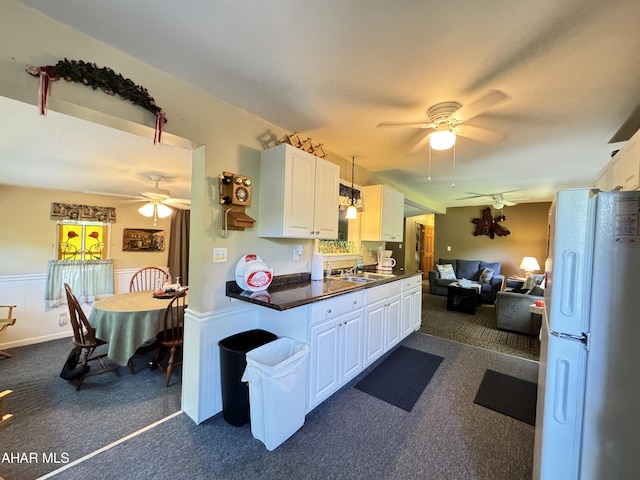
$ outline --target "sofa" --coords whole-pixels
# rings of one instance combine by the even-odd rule
[[[447,286],[456,280],[465,279],[480,283],[481,285],[481,302],[487,304],[494,304],[498,293],[502,288],[505,276],[500,274],[501,264],[485,262],[480,260],[446,259],[441,258],[437,264],[436,269],[428,272],[429,285],[430,293],[437,295],[447,295]],[[441,273],[442,267],[447,265],[451,265],[455,277]]]
[[[530,334],[531,328],[536,336],[540,329],[541,317],[536,316],[532,327],[531,325],[531,314],[529,310],[529,306],[537,301],[544,301],[544,289],[540,286],[544,281],[544,275],[534,275],[534,285],[530,288],[517,281],[507,280],[507,287],[504,291],[498,292],[495,305],[497,325],[498,329],[527,334]]]

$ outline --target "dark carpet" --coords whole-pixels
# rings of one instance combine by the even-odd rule
[[[38,462],[0,462],[0,476],[8,480],[32,480],[60,467],[53,459],[67,459],[73,461],[137,431],[180,410],[181,385],[179,368],[172,375],[174,379],[169,387],[165,387],[165,375],[159,370],[150,371],[146,366],[152,354],[133,357],[137,373],[133,376],[125,366],[113,371],[85,378],[81,391],[76,391],[75,384],[58,377],[73,345],[70,337],[37,344],[11,349],[12,358],[0,358],[0,390],[8,389],[14,391],[5,401],[5,411],[14,415],[12,424],[0,430],[0,455],[37,452]]]
[[[474,403],[529,424],[535,426],[537,391],[537,384],[535,383],[487,369],[474,399]]]
[[[484,304],[476,308],[476,315],[471,315],[461,312],[446,310],[447,297],[424,293],[422,299],[422,321],[420,331],[427,334],[454,341],[490,350],[531,360],[539,361],[539,341],[537,337],[533,339],[533,345],[529,346],[530,337],[523,334],[501,330],[497,329],[496,315],[494,306]],[[428,286],[424,291],[428,292]]]
[[[370,373],[355,385],[356,388],[379,399],[404,410],[410,412],[438,368],[444,359],[439,356],[409,348],[400,346]]]

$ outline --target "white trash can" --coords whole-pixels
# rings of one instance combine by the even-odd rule
[[[307,383],[307,368],[310,349],[309,345],[287,337],[281,337],[271,342],[246,352],[247,367],[242,377],[242,382],[249,382],[250,422],[253,436],[264,443],[268,451],[272,451],[290,437],[304,424]]]

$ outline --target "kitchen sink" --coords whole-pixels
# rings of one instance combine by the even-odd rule
[[[362,274],[348,275],[343,275],[335,277],[334,278],[354,283],[364,284],[394,277],[394,275],[390,274],[386,274],[372,273],[366,272]]]
[[[357,283],[361,283],[365,284],[374,281],[378,280],[374,278],[368,278],[357,276],[343,276],[345,277],[340,277],[340,279],[351,282]]]

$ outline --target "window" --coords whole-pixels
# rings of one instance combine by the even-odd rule
[[[75,260],[79,261],[98,260],[108,259],[108,250],[106,246],[109,245],[109,223],[95,222],[62,221],[57,224],[57,260]]]

